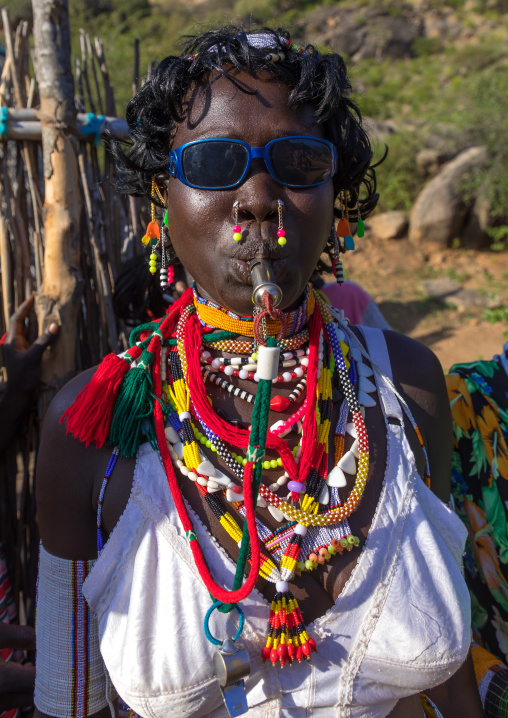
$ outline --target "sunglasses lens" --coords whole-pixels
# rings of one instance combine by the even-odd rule
[[[332,171],[332,153],[329,145],[311,138],[282,138],[270,147],[270,162],[275,176],[284,184],[297,187],[308,187],[325,181],[331,177]]]
[[[242,145],[231,142],[209,140],[192,145],[185,148],[182,154],[182,169],[185,179],[192,185],[209,189],[219,189],[234,185],[239,182],[247,165],[248,159],[248,150]]]

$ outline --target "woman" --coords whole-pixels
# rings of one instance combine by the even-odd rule
[[[339,233],[351,247],[347,216],[357,219],[377,202],[370,146],[349,96],[350,88],[341,57],[295,46],[281,30],[247,34],[232,27],[190,40],[181,57],[166,58],[126,111],[134,142],[127,156],[119,152],[125,189],[167,208],[163,226],[150,222],[144,240],[151,248],[150,272],[175,255],[196,282],[159,323],[140,329],[126,358],[107,357],[90,382],[90,372],[60,392],[47,417],[38,468],[39,521],[42,539],[37,633],[40,646],[51,642],[53,654],[38,663],[35,701],[40,715],[108,715],[106,700],[114,697],[102,660],[118,693],[142,716],[204,716],[249,715],[422,716],[419,691],[443,684],[431,694],[445,715],[482,716],[469,658],[469,604],[459,567],[464,537],[459,520],[424,486],[425,455],[413,425],[418,425],[426,445],[433,487],[443,501],[449,496],[450,426],[444,382],[437,360],[425,347],[394,333],[353,334],[306,285],[327,246],[336,263],[334,201],[341,203]],[[261,291],[254,311],[251,261],[266,260],[271,293]],[[362,355],[364,341],[373,355],[370,363]]]

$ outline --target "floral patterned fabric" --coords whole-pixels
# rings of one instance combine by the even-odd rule
[[[489,651],[506,663],[508,659],[508,462],[508,376],[503,365],[503,360],[482,361],[454,365],[446,378],[454,425],[454,440],[452,490],[457,512],[465,524],[469,532],[464,560],[466,579],[472,600],[472,620],[475,639]]]

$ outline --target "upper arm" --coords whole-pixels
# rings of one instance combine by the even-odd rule
[[[96,475],[104,461],[103,452],[109,455],[108,449],[100,450],[86,446],[66,432],[65,424],[59,422],[62,415],[91,377],[92,369],[68,383],[57,395],[51,404],[45,418],[38,456],[36,474],[37,519],[42,542],[48,552],[59,557],[74,560],[84,560],[96,558],[96,519],[92,496]]]
[[[405,399],[421,432],[423,440],[428,456],[431,481],[431,488],[438,497],[446,503],[449,499],[451,487],[451,470],[453,439],[451,415],[443,371],[438,359],[428,347],[403,335],[391,331],[385,332],[391,360],[395,385]]]

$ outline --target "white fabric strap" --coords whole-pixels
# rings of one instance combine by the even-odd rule
[[[386,418],[391,417],[396,418],[402,425],[403,417],[402,410],[398,400],[391,387],[393,384],[393,377],[388,350],[384,334],[382,330],[369,327],[359,326],[358,328],[361,332],[365,340],[367,347],[367,352],[369,356],[375,358],[375,363],[372,362],[377,388],[384,414]],[[388,379],[388,384],[384,379]]]
[[[111,697],[107,695],[107,677],[99,646],[97,620],[87,605],[82,593],[82,584],[96,561],[72,561],[56,557],[47,552],[41,544],[39,558],[39,571],[37,593],[36,634],[37,662],[34,702],[37,707],[43,713],[60,718],[84,718],[97,712],[109,704],[112,708]]]

